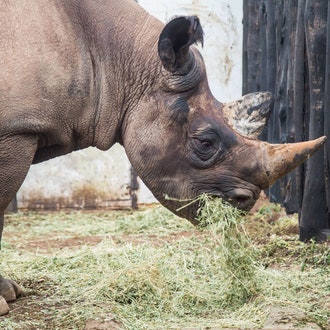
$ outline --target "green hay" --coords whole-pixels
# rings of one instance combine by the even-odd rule
[[[198,218],[199,224],[202,228],[206,226],[211,233],[216,248],[220,251],[219,266],[224,273],[226,282],[225,284],[226,290],[223,299],[227,304],[233,308],[237,308],[249,300],[254,298],[257,294],[259,290],[259,281],[257,274],[261,266],[257,260],[258,256],[246,231],[244,225],[244,213],[231,205],[220,198],[213,198],[207,195],[203,195],[198,199],[202,206],[199,211]]]

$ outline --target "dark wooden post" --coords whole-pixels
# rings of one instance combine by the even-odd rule
[[[244,26],[243,35],[243,81],[246,83],[243,83],[243,94],[245,94],[256,91],[260,91],[260,86],[258,77],[260,76],[259,70],[260,56],[259,47],[260,43],[259,32],[259,8],[261,1],[259,0],[246,0],[243,4],[243,22]]]
[[[327,1],[321,1],[307,0],[305,8],[305,29],[306,51],[308,68],[309,86],[309,106],[310,110],[309,127],[309,139],[314,139],[324,134],[324,96],[326,65],[327,8]],[[306,175],[302,207],[300,217],[300,239],[304,241],[314,237],[320,240],[324,239],[322,232],[325,228],[328,221],[328,214],[326,200],[324,165],[324,153],[322,149],[308,161],[306,167]]]
[[[294,45],[294,59],[293,64],[294,68],[293,87],[293,114],[295,142],[304,141],[306,138],[304,134],[305,112],[304,110],[305,96],[306,81],[305,76],[305,45],[304,22],[305,0],[298,1],[297,10],[297,21]],[[296,207],[292,209],[292,212],[300,212],[302,203],[303,195],[304,176],[305,170],[305,163],[294,171],[295,179],[295,185],[292,186],[292,193],[295,197],[296,201]]]
[[[324,174],[325,178],[326,198],[327,212],[328,218],[327,220],[328,228],[330,228],[330,222],[329,217],[330,209],[330,5],[328,5],[327,12],[327,30],[326,58],[325,86],[324,101],[324,133],[328,138],[325,145]]]

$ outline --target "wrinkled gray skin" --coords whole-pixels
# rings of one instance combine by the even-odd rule
[[[32,163],[36,163],[83,148],[94,146],[105,151],[117,142],[122,143],[130,160],[137,172],[161,203],[178,214],[194,222],[196,208],[185,208],[179,212],[175,210],[181,203],[164,199],[165,194],[178,199],[193,198],[204,192],[223,197],[242,209],[249,209],[258,197],[260,190],[268,186],[277,178],[301,163],[316,147],[308,145],[298,152],[304,156],[299,158],[296,149],[290,147],[292,166],[282,155],[279,147],[273,147],[263,142],[247,139],[233,130],[223,115],[223,105],[214,98],[209,90],[203,61],[198,51],[189,45],[197,41],[202,42],[202,32],[197,18],[192,17],[179,21],[160,38],[164,25],[146,12],[132,0],[18,0],[7,0],[0,3],[0,192],[0,236],[2,231],[4,210],[22,183]],[[22,293],[16,284],[0,277],[0,315],[9,311],[6,302],[13,300]],[[277,155],[278,167],[272,159],[273,153]],[[317,147],[325,141],[317,140]]]

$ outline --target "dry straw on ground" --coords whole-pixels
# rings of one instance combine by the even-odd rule
[[[6,317],[0,319],[0,329],[84,329],[87,319],[102,323],[115,319],[117,325],[124,329],[179,329],[190,327],[204,329],[208,327],[253,329],[262,327],[272,306],[284,308],[296,308],[306,316],[301,322],[315,322],[324,329],[330,328],[329,244],[304,244],[298,241],[296,235],[288,234],[286,230],[297,222],[297,218],[285,216],[275,221],[271,220],[278,211],[270,205],[253,215],[247,216],[219,200],[203,196],[199,228],[195,227],[158,206],[135,212],[108,212],[20,213],[8,217],[4,235],[3,249],[0,256],[3,274],[16,280],[23,285],[28,295],[11,306],[12,312]]]

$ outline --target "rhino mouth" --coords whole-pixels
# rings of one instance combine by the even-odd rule
[[[255,204],[257,200],[259,197],[259,193],[255,193],[250,190],[246,189],[238,188],[237,189],[233,189],[224,193],[225,192],[206,192],[204,193],[213,198],[220,198],[225,201],[232,205],[234,207],[246,212],[250,211]],[[199,205],[199,208],[203,206]]]
[[[259,193],[243,188],[235,188],[225,192],[219,191],[207,191],[201,192],[197,195],[206,194],[212,198],[220,198],[229,203],[233,206],[241,210],[246,212],[250,210],[254,205],[257,199],[258,199]],[[163,204],[173,212],[178,215],[187,219],[195,225],[198,225],[198,220],[197,220],[200,209],[203,207],[202,200],[198,199],[186,199],[188,200],[172,199],[171,198],[163,200]]]
[[[228,192],[224,193],[217,193],[207,194],[212,198],[220,198],[228,203],[244,212],[248,212],[254,206],[256,201],[259,198],[253,192],[247,189],[243,189],[239,188],[240,189],[234,189]],[[200,210],[203,206],[203,201],[199,199],[199,202],[194,204],[190,207],[185,210],[186,212],[185,217],[189,218],[190,221],[195,224],[198,224],[198,221],[197,221]]]

